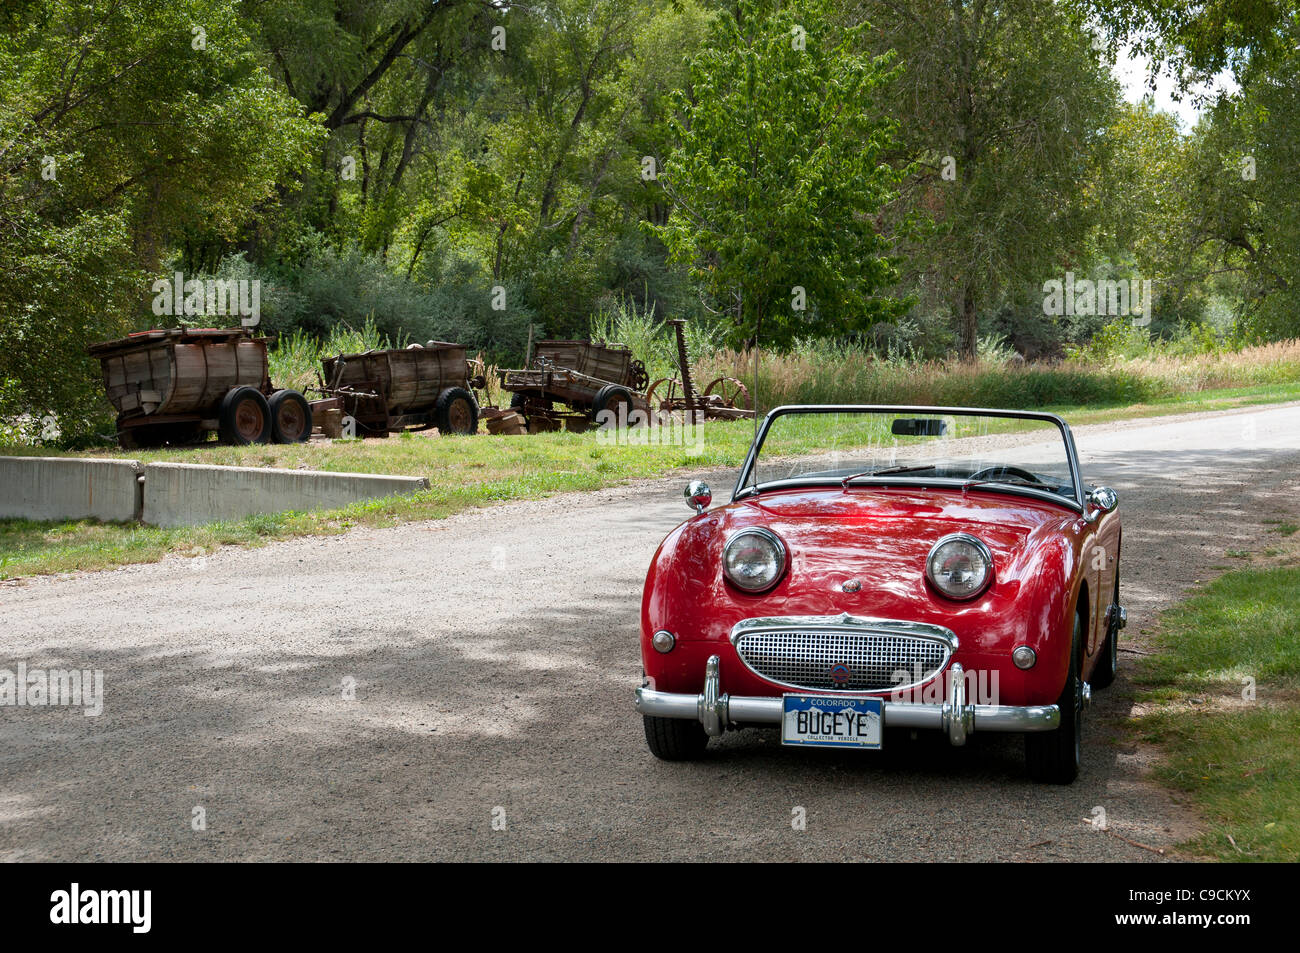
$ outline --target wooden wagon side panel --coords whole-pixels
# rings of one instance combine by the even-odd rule
[[[338,357],[324,360],[325,378],[328,387],[352,387],[362,390],[374,390],[381,395],[389,413],[394,416],[432,411],[440,395],[446,388],[455,386],[468,387],[469,376],[463,347],[451,344],[441,344],[431,347],[387,350],[342,356],[344,370],[335,377]]]
[[[430,355],[429,359],[436,368],[437,388],[438,395],[448,387],[461,387],[469,389],[469,367],[465,348],[459,345],[443,345],[435,349],[425,348],[425,353]],[[433,397],[436,402],[437,393]]]
[[[326,381],[331,386],[356,388],[368,383],[373,384],[380,393],[388,393],[390,389],[390,378],[387,361],[377,360],[374,354],[351,354],[328,359],[324,362],[326,370]],[[338,363],[341,359],[343,369],[338,372]]]
[[[593,345],[590,350],[589,363],[590,369],[581,371],[586,375],[597,379],[625,385],[629,382],[631,359],[631,352],[624,348],[617,348],[606,346]]]
[[[174,381],[172,364],[165,341],[157,341],[132,349],[124,350],[103,359],[101,364],[107,396],[117,410],[126,415],[152,413],[171,398]]]
[[[587,377],[625,385],[629,383],[632,355],[627,348],[621,345],[594,344],[586,341],[543,340],[536,343],[536,356],[549,360],[557,366],[569,368]]]
[[[434,407],[440,394],[448,387],[466,386],[468,378],[464,347],[452,345],[415,348],[388,352],[391,381],[390,408],[392,412],[427,412]]]
[[[268,376],[268,359],[265,344],[259,340],[246,339],[234,341],[205,341],[181,342],[172,345],[170,359],[174,384],[169,398],[159,410],[163,413],[215,413],[224,395],[235,386],[249,386],[264,390]]]
[[[535,357],[549,361],[559,367],[566,367],[584,373],[584,368],[588,361],[588,343],[583,341],[559,340],[539,340],[535,347]]]

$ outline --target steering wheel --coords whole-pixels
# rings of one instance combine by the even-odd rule
[[[967,480],[974,481],[982,479],[994,479],[1009,476],[1029,481],[1036,484],[1043,482],[1038,476],[1020,467],[1000,465],[984,468],[971,475]]]

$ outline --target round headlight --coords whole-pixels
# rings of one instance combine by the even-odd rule
[[[950,598],[960,600],[972,598],[980,594],[991,580],[993,570],[992,553],[982,541],[971,535],[960,533],[941,538],[932,548],[926,562],[926,574],[931,583],[944,595]]]
[[[769,530],[761,528],[742,530],[727,541],[723,552],[724,571],[728,579],[741,590],[753,593],[761,592],[774,586],[783,574],[786,564],[786,549],[778,536]]]

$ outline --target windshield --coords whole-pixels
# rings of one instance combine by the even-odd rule
[[[1077,501],[1071,450],[1064,428],[1052,417],[1015,416],[1004,412],[956,413],[934,408],[890,409],[825,409],[812,407],[779,409],[768,422],[738,487],[739,492],[785,483],[864,485],[878,484],[983,485],[1018,492],[1049,495]]]

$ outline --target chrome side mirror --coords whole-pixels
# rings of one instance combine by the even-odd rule
[[[712,500],[712,495],[709,486],[703,481],[696,480],[690,482],[685,489],[684,494],[689,506],[695,510],[697,514],[702,513],[708,508]]]
[[[1113,512],[1118,506],[1118,495],[1111,487],[1101,486],[1090,491],[1086,498],[1086,502],[1089,507],[1096,507],[1086,512],[1085,519],[1089,522],[1095,522],[1101,514]]]

